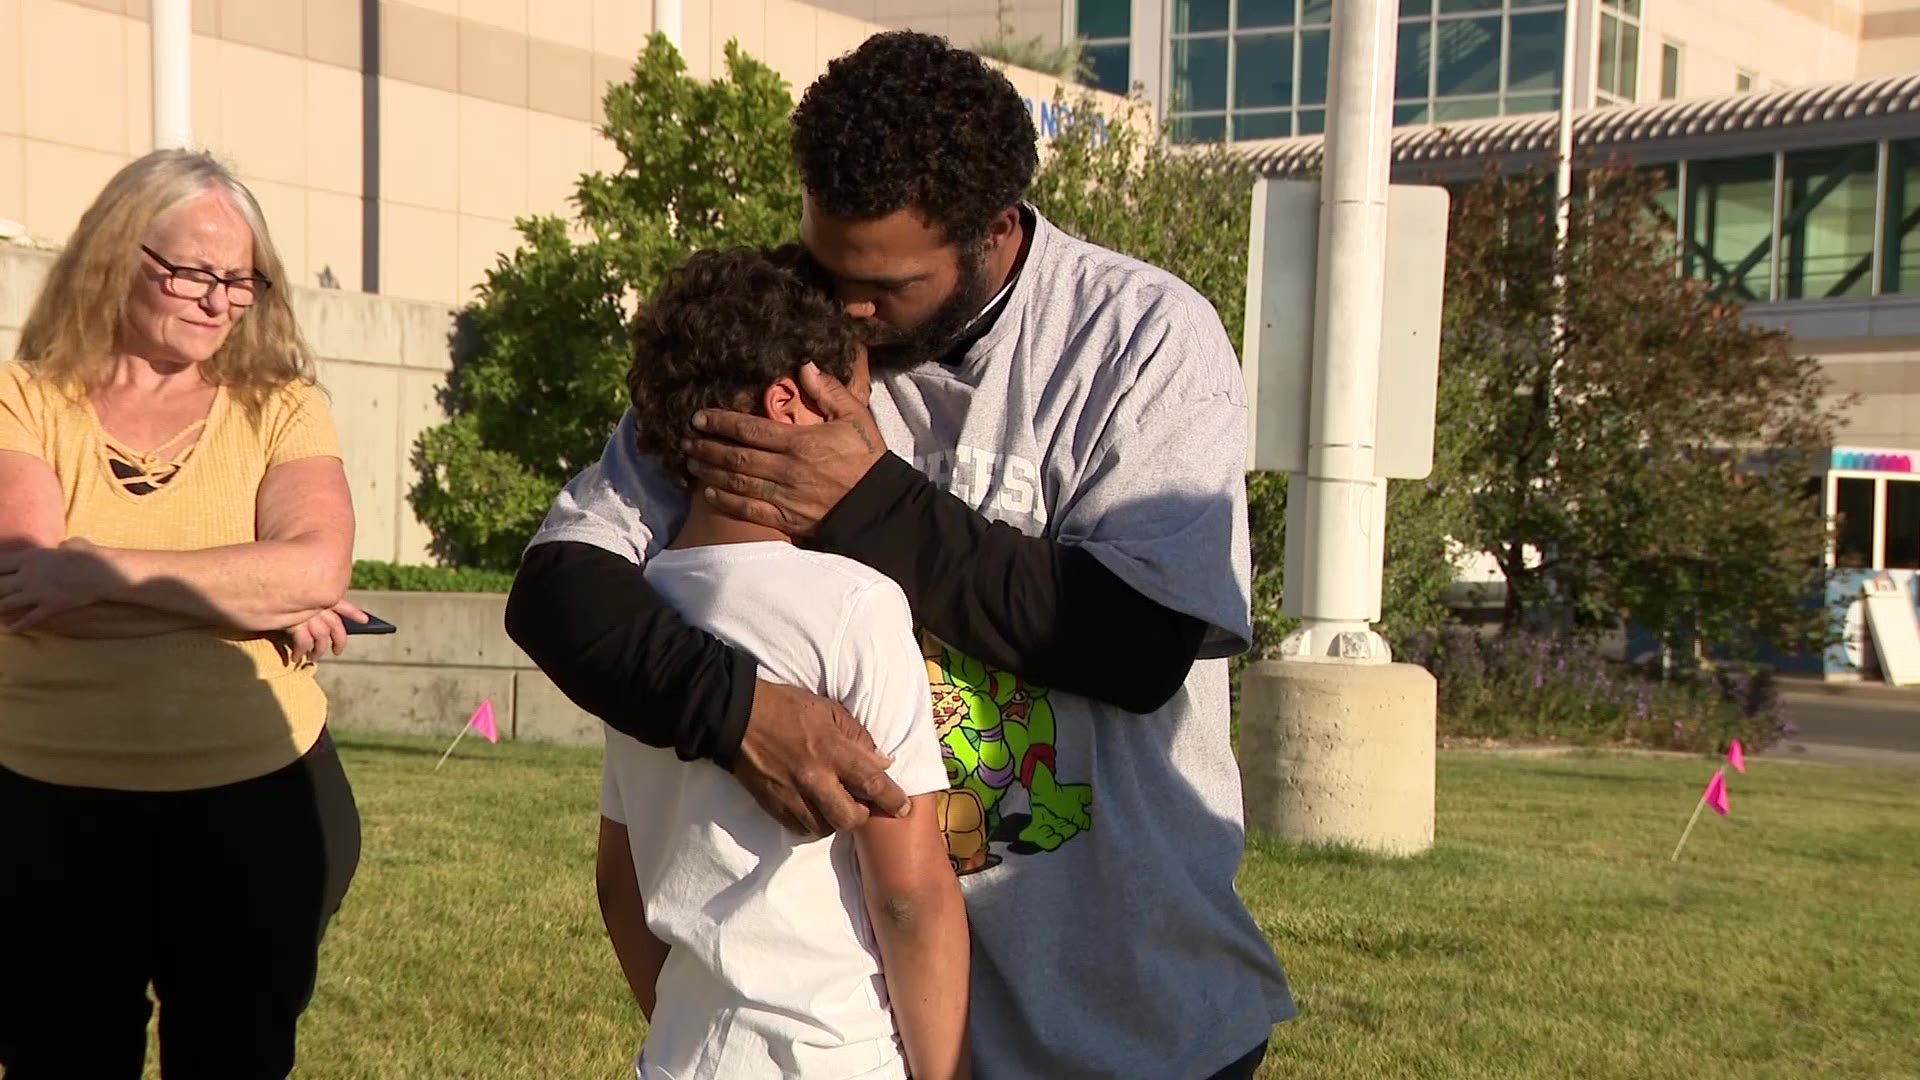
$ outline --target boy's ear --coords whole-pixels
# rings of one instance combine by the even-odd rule
[[[767,387],[762,396],[761,403],[764,415],[777,422],[793,424],[802,423],[806,409],[800,389],[792,377],[782,376]]]

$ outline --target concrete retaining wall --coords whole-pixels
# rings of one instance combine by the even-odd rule
[[[577,745],[601,745],[601,721],[573,705],[508,637],[503,628],[505,596],[494,594],[453,594],[354,591],[348,598],[397,627],[396,634],[354,636],[344,656],[322,659],[318,676],[331,701],[330,722],[343,729],[453,738],[483,699],[492,699],[501,737]]]

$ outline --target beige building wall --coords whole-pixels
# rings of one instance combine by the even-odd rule
[[[1839,438],[1843,445],[1904,448],[1920,447],[1920,341],[1890,341],[1836,342],[1821,348],[1822,368],[1832,381],[1831,391],[1839,399],[1855,397],[1846,414],[1847,423]]]
[[[194,140],[232,163],[259,197],[293,283],[362,290],[365,152],[378,153],[378,292],[444,304],[463,304],[501,253],[517,247],[514,218],[539,213],[569,214],[568,200],[581,173],[621,166],[619,155],[595,131],[605,86],[625,78],[652,25],[651,0],[381,0],[378,143],[369,148],[362,119],[360,0],[193,0]],[[59,243],[115,168],[151,148],[148,0],[0,0],[0,217],[20,222],[32,236]],[[793,0],[688,0],[683,10],[682,49],[692,76],[723,75],[728,39],[779,72],[798,93],[836,56],[851,50],[880,26]],[[1016,70],[1011,77],[1027,96],[1050,101],[1056,81]]]
[[[1062,42],[1071,0],[821,0],[821,6],[886,26],[941,34],[959,46],[972,46],[995,36],[1003,18],[1012,35],[1021,40],[1037,38],[1050,48]]]
[[[1735,93],[1740,72],[1754,75],[1754,90],[1855,78],[1860,54],[1861,6],[1857,0],[1648,0],[1644,4],[1638,98],[1642,102],[1660,99],[1663,41],[1682,45],[1680,98],[1714,97]]]
[[[1920,72],[1920,0],[1865,0],[1862,20],[1859,71],[1862,77],[1886,76]]]

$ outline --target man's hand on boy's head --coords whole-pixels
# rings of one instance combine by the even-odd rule
[[[688,469],[703,487],[703,494],[717,510],[731,517],[780,530],[794,537],[807,537],[887,451],[870,411],[844,384],[809,363],[799,374],[799,385],[826,423],[801,427],[729,410],[701,410],[692,420],[698,434],[687,442]]]
[[[870,734],[837,702],[783,684],[756,682],[752,709],[733,774],[762,807],[783,825],[803,835],[817,837],[857,828],[873,813],[897,817],[905,816],[911,804],[903,790],[885,773],[890,761],[876,750]]]

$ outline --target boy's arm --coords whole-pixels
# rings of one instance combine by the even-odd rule
[[[906,818],[872,817],[854,833],[864,895],[911,1074],[917,1080],[971,1076],[966,1034],[970,949],[965,909],[938,815],[937,799],[949,784],[932,715],[928,675],[904,592],[891,582],[880,582],[864,591],[850,607],[836,662],[837,684],[850,712],[872,735],[876,745],[893,759],[888,773],[912,799]]]
[[[872,818],[854,833],[865,900],[880,952],[892,1009],[903,1043],[910,1075],[917,1080],[945,1080],[972,1076],[966,1029],[969,997],[970,943],[964,904],[937,816],[937,793],[916,796],[905,819]]]
[[[657,981],[670,948],[647,927],[643,898],[639,889],[626,826],[603,816],[601,820],[596,864],[596,887],[603,920],[624,976],[644,1016],[651,1022],[657,1001]]]

